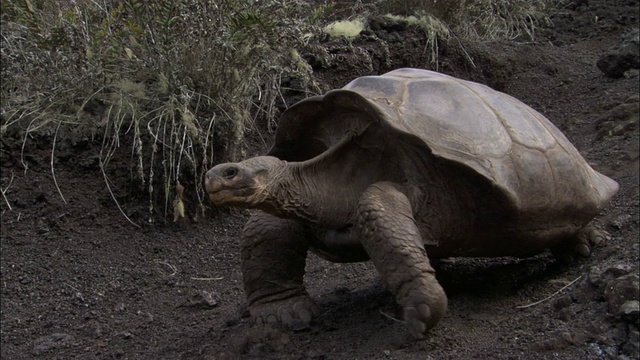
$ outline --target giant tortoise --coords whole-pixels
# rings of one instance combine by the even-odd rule
[[[530,256],[548,249],[563,257],[590,254],[592,244],[605,236],[588,224],[618,191],[618,183],[593,170],[564,135],[543,115],[514,98],[483,85],[431,71],[416,69],[398,69],[382,75],[359,77],[343,88],[300,101],[283,113],[270,153],[237,163],[218,164],[207,172],[204,186],[213,204],[256,209],[243,230],[242,273],[251,316],[258,322],[308,323],[318,310],[303,286],[306,253],[310,250],[328,260],[338,262],[373,261],[384,282],[402,308],[410,334],[420,339],[444,316],[448,300],[435,275],[429,259],[452,257]]]

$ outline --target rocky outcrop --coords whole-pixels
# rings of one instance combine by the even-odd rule
[[[622,35],[619,41],[612,47],[597,62],[597,67],[607,76],[613,78],[619,78],[623,77],[625,73],[631,69],[636,69],[640,68],[640,30],[636,28]]]

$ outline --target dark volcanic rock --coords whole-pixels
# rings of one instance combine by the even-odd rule
[[[622,35],[619,41],[603,56],[597,61],[597,66],[606,76],[614,78],[619,78],[623,77],[625,72],[631,69],[636,69],[640,68],[640,32],[638,28],[636,28]]]

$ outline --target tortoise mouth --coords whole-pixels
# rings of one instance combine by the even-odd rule
[[[218,181],[208,181],[205,186],[206,191],[209,199],[215,206],[223,205],[246,206],[250,205],[252,196],[257,192],[253,187],[240,186],[237,184],[228,184]]]
[[[242,181],[242,176],[240,176],[240,170],[236,164],[221,164],[208,171],[205,177],[205,190],[211,202],[216,205],[220,205],[236,201],[243,202],[242,195],[247,193],[246,189],[247,185],[246,181]]]
[[[233,196],[229,192],[222,189],[221,186],[216,186],[214,187],[207,187],[207,194],[210,201],[215,205],[222,205],[231,200]]]
[[[275,168],[282,167],[283,163],[282,161],[272,157],[257,157],[238,163],[226,163],[217,165],[210,169],[205,175],[204,187],[210,201],[216,205],[226,205],[245,208],[252,208],[260,205],[265,199],[265,190],[266,186],[265,179],[269,177],[270,169]]]
[[[228,186],[219,181],[206,181],[205,187],[208,197],[211,202],[216,205],[220,205],[228,202],[235,198],[234,193],[234,189]]]

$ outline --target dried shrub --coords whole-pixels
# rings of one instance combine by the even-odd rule
[[[448,27],[457,36],[464,39],[485,40],[509,39],[524,38],[533,40],[537,29],[540,25],[550,23],[546,11],[552,4],[554,0],[452,0],[448,1],[430,0],[379,0],[377,4],[380,12],[406,16],[432,16]]]
[[[100,165],[104,172],[115,152],[124,144],[132,144],[133,175],[149,192],[151,213],[156,210],[158,191],[163,197],[162,215],[169,215],[176,187],[182,182],[193,184],[199,204],[204,203],[203,177],[215,158],[237,160],[243,156],[245,131],[260,116],[274,118],[276,100],[281,97],[282,78],[300,79],[302,93],[316,88],[310,68],[295,50],[307,41],[321,13],[304,3],[281,0],[250,2],[239,0],[163,0],[151,2],[139,0],[85,0],[54,2],[41,0],[2,0],[2,116],[0,132],[3,136],[21,136],[27,152],[29,139],[37,135],[51,135],[61,128],[73,128],[63,133],[83,138],[102,138]]]

